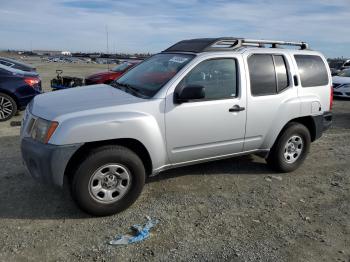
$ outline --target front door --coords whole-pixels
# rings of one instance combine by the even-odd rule
[[[243,150],[244,136],[245,134],[246,108],[245,90],[242,92],[240,77],[238,71],[239,63],[237,59],[233,58],[217,58],[203,61],[199,63],[179,82],[178,86],[199,85],[205,87],[205,98],[200,100],[190,101],[179,104],[174,103],[174,91],[170,92],[167,96],[165,117],[167,148],[169,158],[172,163],[180,163],[222,156],[240,152]]]

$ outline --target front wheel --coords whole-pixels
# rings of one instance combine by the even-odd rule
[[[295,170],[302,164],[306,157],[310,147],[311,139],[309,130],[305,126],[301,124],[292,122],[287,125],[283,132],[279,137],[270,151],[269,155],[267,159],[267,163],[274,169],[279,172],[290,172]]]
[[[80,208],[91,215],[102,216],[111,215],[120,212],[133,204],[141,193],[145,182],[145,170],[142,162],[138,156],[132,151],[127,148],[120,146],[106,146],[94,149],[80,165],[75,173],[72,183],[72,194],[77,203]]]

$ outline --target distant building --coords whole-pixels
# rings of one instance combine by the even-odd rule
[[[70,56],[72,55],[70,51],[63,51],[47,50],[33,50],[33,53],[40,56]]]
[[[67,51],[62,51],[61,54],[65,56],[71,56],[72,55],[71,52]]]
[[[47,56],[58,56],[62,55],[62,51],[45,50],[33,50],[32,52],[37,55],[42,56],[46,55]]]

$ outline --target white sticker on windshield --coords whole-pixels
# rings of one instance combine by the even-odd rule
[[[187,58],[175,56],[169,60],[169,62],[182,63],[183,63],[189,59]]]

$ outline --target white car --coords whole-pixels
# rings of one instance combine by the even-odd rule
[[[350,98],[350,69],[345,69],[340,73],[332,78],[333,82],[333,92],[334,96],[339,97],[346,97]]]
[[[310,50],[306,43],[232,38],[205,38],[201,39],[184,40],[153,56],[134,67],[109,85],[104,84],[73,88],[38,95],[29,105],[24,116],[21,132],[21,150],[26,167],[34,178],[44,183],[63,186],[66,179],[78,205],[87,212],[94,215],[111,215],[126,209],[138,198],[147,178],[167,169],[246,154],[257,154],[266,158],[267,164],[279,172],[291,172],[298,168],[304,161],[309,151],[311,142],[317,140],[332,122],[331,74],[326,60],[321,53]],[[289,46],[298,46],[300,50],[284,48]]]

